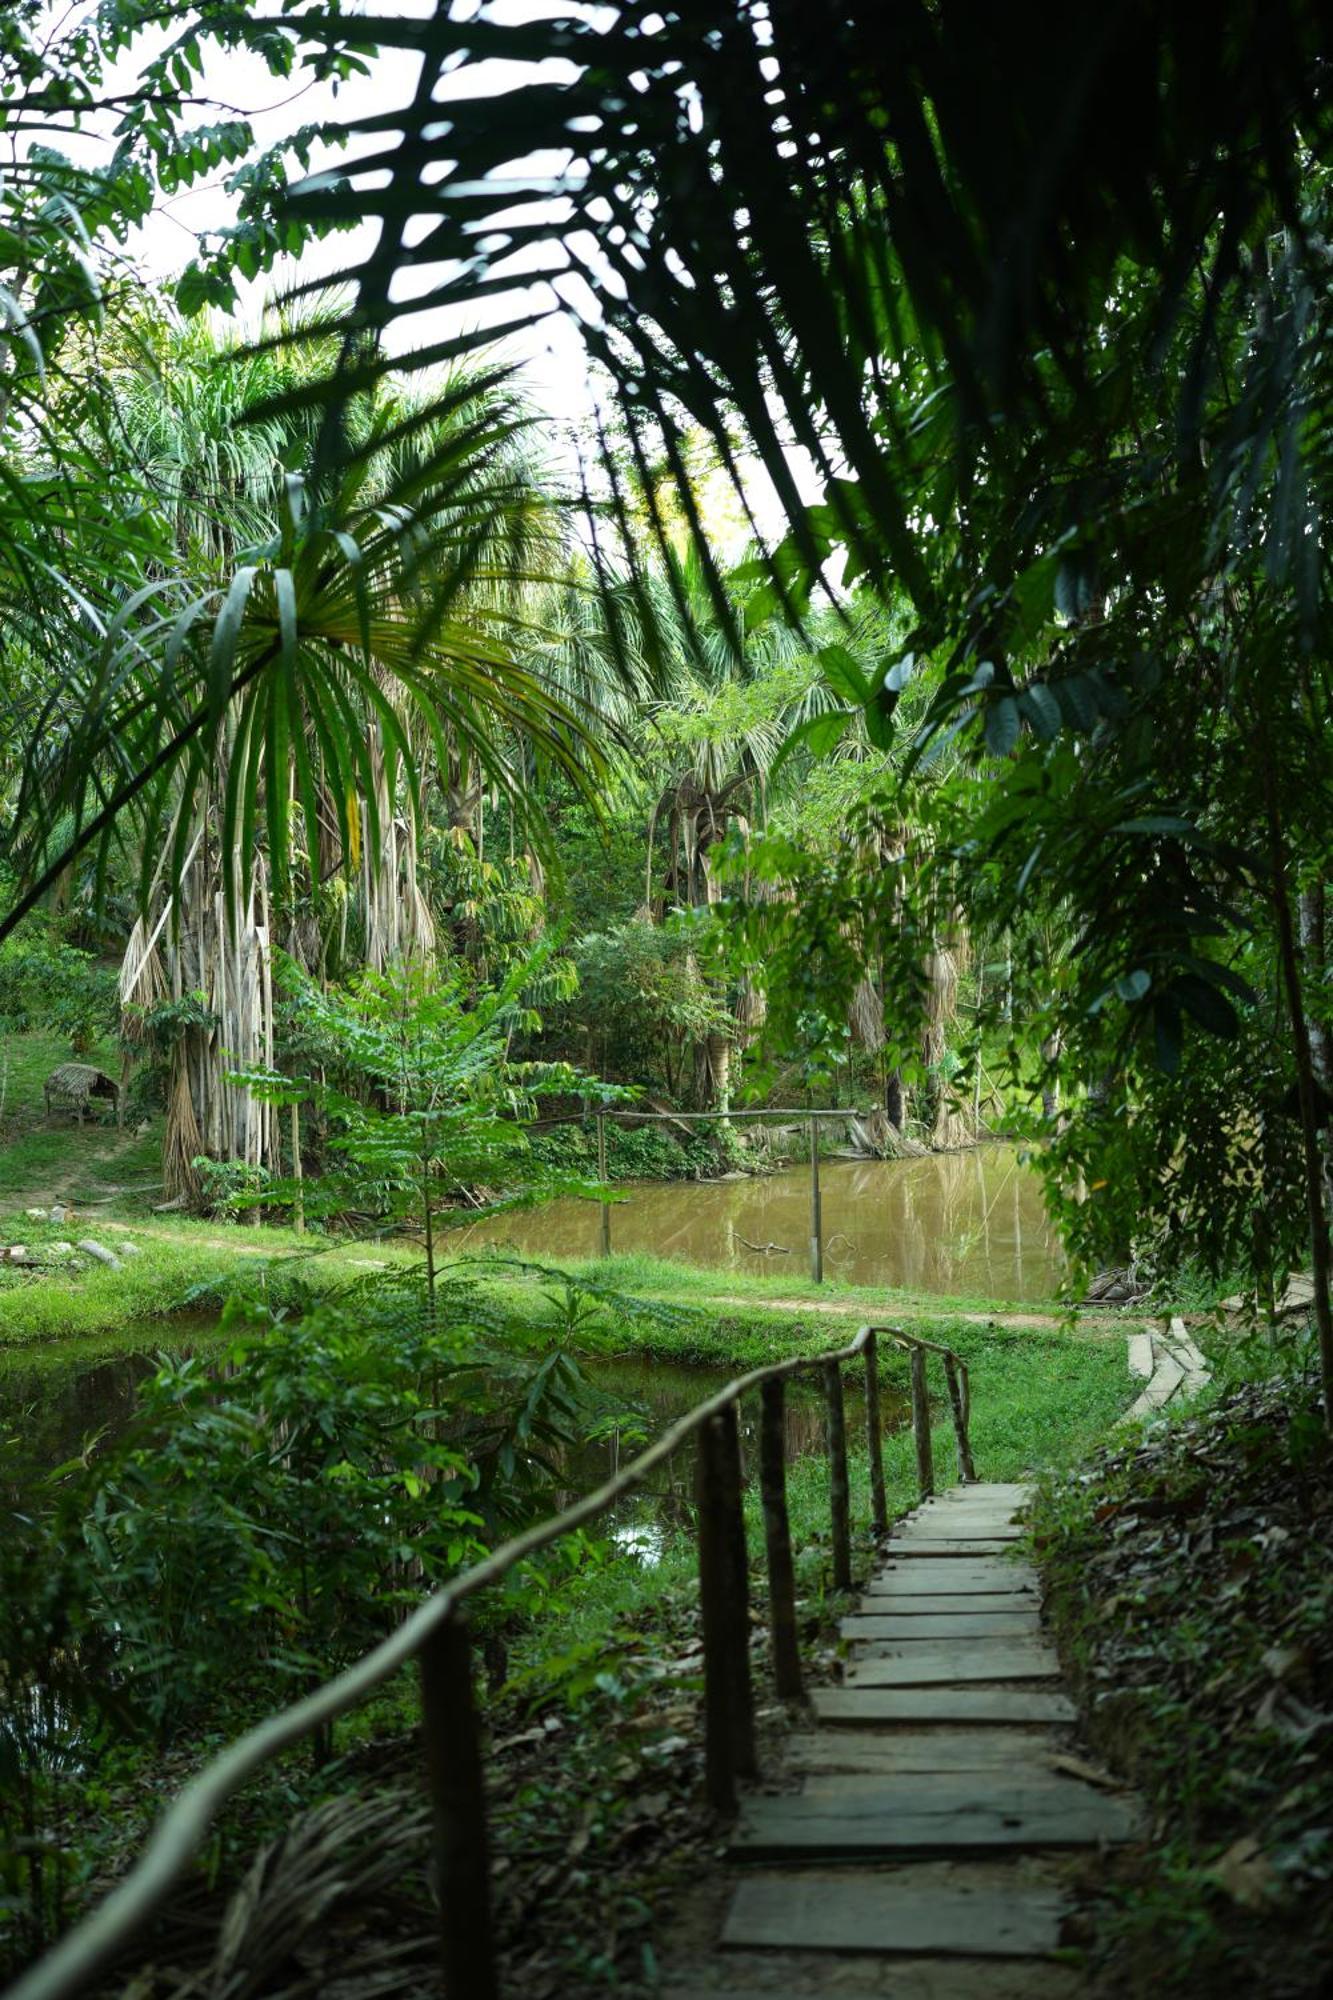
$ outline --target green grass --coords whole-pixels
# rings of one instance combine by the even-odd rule
[[[99,1338],[102,1353],[143,1347],[151,1329],[178,1314],[219,1311],[229,1296],[242,1293],[288,1304],[306,1293],[340,1288],[365,1277],[372,1268],[416,1261],[410,1246],[299,1236],[292,1230],[173,1219],[117,1226],[108,1215],[93,1219],[77,1215],[74,1224],[23,1223],[23,1240],[35,1257],[53,1240],[88,1236],[122,1253],[126,1241],[138,1247],[117,1269],[95,1264],[37,1272],[17,1267],[0,1270],[0,1348]],[[10,1222],[11,1241],[20,1225]]]
[[[617,1253],[608,1258],[566,1258],[545,1260],[571,1276],[595,1284],[605,1284],[643,1296],[702,1302],[723,1298],[741,1298],[753,1301],[799,1299],[853,1311],[864,1308],[864,1316],[879,1320],[900,1316],[937,1315],[943,1308],[957,1312],[999,1312],[1059,1316],[1065,1311],[1060,1303],[1017,1302],[981,1294],[950,1295],[946,1300],[934,1293],[844,1283],[830,1278],[819,1285],[801,1268],[771,1275],[716,1270],[646,1253]]]
[[[984,1480],[1021,1480],[1066,1468],[1102,1440],[1133,1397],[1123,1343],[1090,1333],[990,1328],[943,1318],[932,1323],[930,1336],[954,1347],[970,1367],[972,1390],[971,1438],[978,1477]],[[648,1567],[626,1556],[595,1566],[562,1594],[561,1644],[573,1647],[606,1633],[615,1618],[648,1618],[663,1592],[692,1585],[696,1560],[691,1539],[678,1531],[666,1537],[660,1561]],[[803,1326],[793,1314],[753,1313],[719,1323],[700,1347],[682,1345],[668,1329],[620,1328],[619,1348],[728,1365],[737,1370],[794,1353],[817,1354],[831,1345],[828,1326]],[[788,1471],[788,1500],[800,1591],[810,1607],[824,1611],[831,1592],[830,1516],[827,1459],[818,1451],[793,1461]],[[891,1516],[905,1513],[918,1499],[915,1453],[906,1423],[883,1440],[886,1492]],[[871,1563],[869,1460],[863,1439],[852,1429],[849,1467],[857,1569],[864,1576]],[[932,1441],[937,1489],[957,1480],[954,1434],[937,1363],[931,1361]],[[883,1352],[880,1377],[887,1405],[901,1409],[907,1393],[907,1358]],[[747,1537],[756,1573],[762,1566],[763,1531],[760,1503],[752,1481],[747,1503]],[[540,1624],[515,1649],[531,1665],[551,1643],[550,1630]],[[849,1390],[859,1374],[854,1363],[844,1373]]]
[[[74,1059],[68,1041],[59,1035],[35,1032],[0,1036],[0,1227],[11,1233],[24,1207],[60,1200],[106,1212],[144,1206],[161,1197],[161,1120],[152,1121],[144,1134],[131,1125],[118,1129],[112,1116],[92,1110],[81,1127],[72,1113],[63,1110],[46,1117],[43,1084],[56,1066]],[[91,1050],[85,1059],[119,1078],[121,1060],[113,1044]],[[4,1214],[11,1204],[21,1211],[17,1218]]]

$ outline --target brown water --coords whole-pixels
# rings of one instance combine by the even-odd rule
[[[1057,1238],[1046,1216],[1039,1181],[1011,1147],[990,1145],[969,1151],[894,1162],[828,1160],[821,1167],[825,1275],[845,1282],[943,1294],[970,1294],[1026,1303],[1052,1299],[1064,1268]],[[721,1270],[804,1279],[810,1270],[810,1172],[804,1165],[765,1176],[706,1182],[629,1183],[611,1215],[612,1250],[651,1253]],[[559,1258],[597,1255],[600,1239],[599,1206],[576,1198],[560,1198],[531,1211],[483,1220],[452,1236],[451,1248],[504,1245],[525,1256]]]

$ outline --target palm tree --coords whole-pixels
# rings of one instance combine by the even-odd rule
[[[230,1071],[272,1067],[274,1026],[271,960],[276,941],[309,967],[326,962],[329,914],[345,945],[349,898],[325,893],[337,877],[354,898],[361,957],[379,969],[404,952],[432,950],[436,927],[416,874],[425,787],[514,786],[513,741],[527,740],[564,765],[595,769],[598,754],[583,716],[522,659],[531,608],[562,558],[561,536],[527,441],[532,418],[499,381],[471,376],[412,400],[381,384],[358,417],[358,460],[323,504],[290,463],[310,445],[308,425],[262,412],[322,357],[309,344],[243,356],[190,330],[174,341],[168,328],[150,377],[140,348],[115,385],[124,435],[140,477],[167,511],[176,557],[201,606],[220,597],[212,666],[224,638],[227,689],[204,746],[163,770],[140,815],[145,901],[122,967],[122,998],[130,1018],[166,1001],[182,1024],[173,1046],[165,1174],[168,1197],[191,1194],[197,1152],[259,1168],[280,1165],[275,1112],[226,1079]]]

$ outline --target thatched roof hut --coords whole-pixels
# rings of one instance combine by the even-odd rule
[[[118,1111],[120,1088],[116,1081],[93,1065],[72,1062],[59,1065],[48,1077],[44,1086],[44,1096],[48,1118],[54,1108],[75,1110],[80,1125],[88,1108],[108,1104]]]

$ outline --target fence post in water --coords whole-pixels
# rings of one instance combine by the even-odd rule
[[[822,1223],[822,1204],[819,1173],[819,1155],[818,1120],[812,1116],[809,1121],[811,1164],[811,1223],[811,1274],[814,1282],[822,1284],[823,1274]]]
[[[916,1452],[919,1492],[923,1500],[934,1493],[934,1474],[925,1351],[916,1345],[910,1348],[911,1387],[914,1437]]]
[[[800,1698],[803,1688],[795,1615],[795,1586],[786,1492],[785,1383],[781,1377],[763,1382],[761,1390],[760,1477],[766,1546],[773,1667],[777,1693],[783,1698]]]
[[[944,1365],[956,1438],[960,1480],[974,1482],[976,1475],[971,1452],[965,1403],[957,1364],[952,1356],[945,1356]]]
[[[449,2000],[498,2000],[490,1900],[489,1855],[482,1760],[473,1694],[471,1648],[466,1624],[456,1612],[433,1631],[420,1649],[423,1736],[427,1786],[433,1814],[434,1852],[440,1913],[443,1990]]]
[[[596,1120],[598,1166],[598,1177],[604,1187],[607,1183],[607,1160],[605,1116],[598,1112]],[[600,1253],[603,1258],[611,1255],[611,1206],[603,1200],[600,1216]]]
[[[872,1510],[872,1522],[875,1535],[882,1536],[887,1533],[888,1521],[882,1450],[882,1430],[879,1385],[877,1342],[876,1334],[872,1330],[867,1333],[864,1349],[866,1423]]]
[[[843,1390],[840,1363],[829,1361],[824,1366],[827,1418],[827,1445],[829,1460],[833,1571],[832,1577],[834,1589],[851,1589],[850,1507]]]
[[[704,1660],[705,1780],[708,1803],[718,1814],[729,1815],[736,1810],[731,1649],[735,1629],[728,1601],[734,1547],[725,1516],[724,1442],[717,1417],[706,1421],[697,1432],[696,1491],[701,1616]]]

